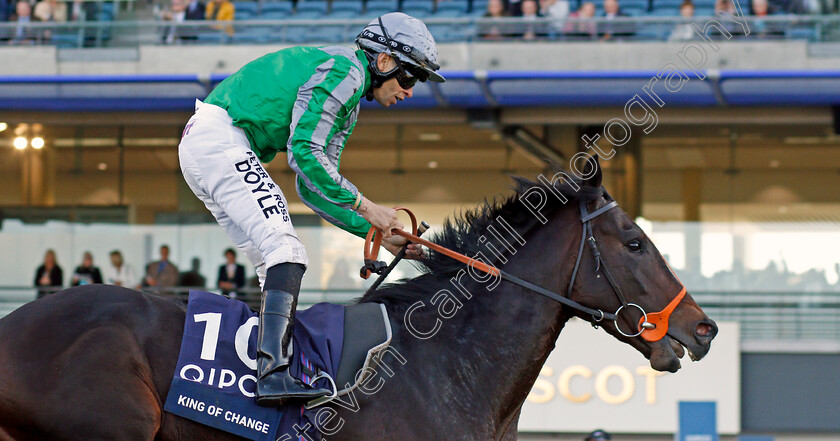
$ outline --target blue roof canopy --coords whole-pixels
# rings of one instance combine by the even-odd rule
[[[753,106],[757,105],[788,106],[840,105],[840,71],[748,71],[711,70],[698,73],[706,77],[701,80],[692,72],[685,72],[689,79],[680,86],[677,78],[672,79],[669,92],[664,77],[660,79],[655,71],[581,71],[444,71],[447,82],[443,84],[417,83],[413,98],[399,104],[398,108],[410,109],[439,107],[472,108],[551,106],[623,106],[637,95],[651,106],[658,100],[665,105],[690,106]],[[145,111],[192,110],[196,99],[203,99],[226,75],[199,76],[195,75],[58,75],[54,76],[0,76],[0,109],[10,110],[63,111]],[[377,106],[364,101],[363,106]]]

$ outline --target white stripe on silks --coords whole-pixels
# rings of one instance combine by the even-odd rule
[[[326,145],[329,134],[335,124],[335,122],[344,105],[352,99],[360,86],[361,82],[354,70],[351,69],[348,74],[332,91],[323,106],[322,116],[313,132],[312,139],[313,144]],[[329,116],[333,118],[326,118]]]
[[[364,67],[353,49],[347,47],[339,46],[328,46],[320,48],[320,50],[332,56],[342,56],[353,62],[359,71],[363,71]]]

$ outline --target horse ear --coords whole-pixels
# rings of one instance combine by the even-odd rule
[[[584,184],[595,188],[600,188],[602,184],[602,172],[599,161],[599,157],[597,154],[589,157],[592,159],[588,159],[584,168],[584,176],[589,177],[585,180]]]

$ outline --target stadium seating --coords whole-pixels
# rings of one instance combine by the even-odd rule
[[[435,5],[433,0],[404,0],[402,3],[401,10],[410,15],[420,18],[425,18],[433,14]]]
[[[334,1],[331,7],[331,11],[327,18],[353,18],[361,16],[364,9],[364,5],[362,1],[346,0],[341,0],[339,1]]]
[[[188,42],[200,44],[259,44],[277,42],[296,44],[336,43],[352,41],[359,31],[358,21],[352,25],[341,22],[375,18],[382,14],[399,10],[419,18],[430,19],[456,19],[479,18],[485,14],[488,0],[269,0],[239,0],[234,2],[237,23],[235,35],[228,38],[223,32],[208,29],[200,32],[199,38]],[[58,30],[51,34],[47,43],[63,48],[108,45],[116,29],[109,26],[89,27],[82,29],[74,28]],[[756,21],[756,33],[745,38],[780,38],[811,41],[821,41],[821,31],[815,24],[767,22]],[[622,11],[632,17],[659,17],[666,19],[678,18],[683,0],[619,0]],[[476,37],[476,23],[449,22],[429,22],[429,27],[438,42],[468,41]],[[675,26],[674,22],[654,22],[634,25],[635,32],[625,39],[666,41]],[[100,2],[95,17],[96,22],[108,22],[115,19],[116,13],[114,2]],[[714,0],[695,0],[695,17],[706,19],[714,14]],[[538,38],[561,41],[580,39],[573,35],[565,35],[555,27],[549,26],[550,31],[538,34]],[[249,20],[277,20],[277,25],[245,25]],[[595,0],[598,17],[603,15],[603,0]],[[583,0],[569,0],[570,9],[575,11]],[[307,24],[283,23],[288,20],[306,20]],[[323,19],[332,21],[321,24],[311,23]],[[515,39],[515,32],[505,38]],[[583,36],[587,41],[593,37]]]
[[[398,0],[367,0],[365,11],[363,15],[365,17],[372,18],[391,12],[398,11],[399,9]]]
[[[295,16],[298,18],[308,18],[316,19],[324,17],[326,15],[328,8],[328,3],[325,1],[301,1],[303,2],[298,2],[295,11]]]
[[[235,20],[247,20],[255,18],[257,14],[258,4],[254,1],[238,1],[233,3],[235,10]]]
[[[435,17],[445,18],[452,17],[461,17],[466,15],[469,10],[469,3],[465,0],[446,0],[438,2],[437,8],[434,14]]]
[[[479,17],[485,14],[487,9],[487,0],[472,0],[470,7],[470,15],[472,16]]]
[[[293,13],[293,4],[289,1],[269,1],[263,3],[259,11],[259,19],[275,19],[286,18]]]

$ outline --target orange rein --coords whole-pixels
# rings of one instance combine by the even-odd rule
[[[418,243],[447,256],[493,276],[499,276],[500,272],[499,269],[456,252],[424,239],[417,235],[417,223],[415,215],[408,209],[404,207],[396,207],[395,210],[405,212],[409,215],[412,225],[411,233],[397,229],[393,229],[392,233],[403,237],[413,243]],[[366,262],[376,260],[382,240],[382,235],[377,233],[381,231],[375,227],[371,227],[366,237],[364,249],[364,258]],[[369,278],[371,272],[368,270],[361,276],[365,279]]]

